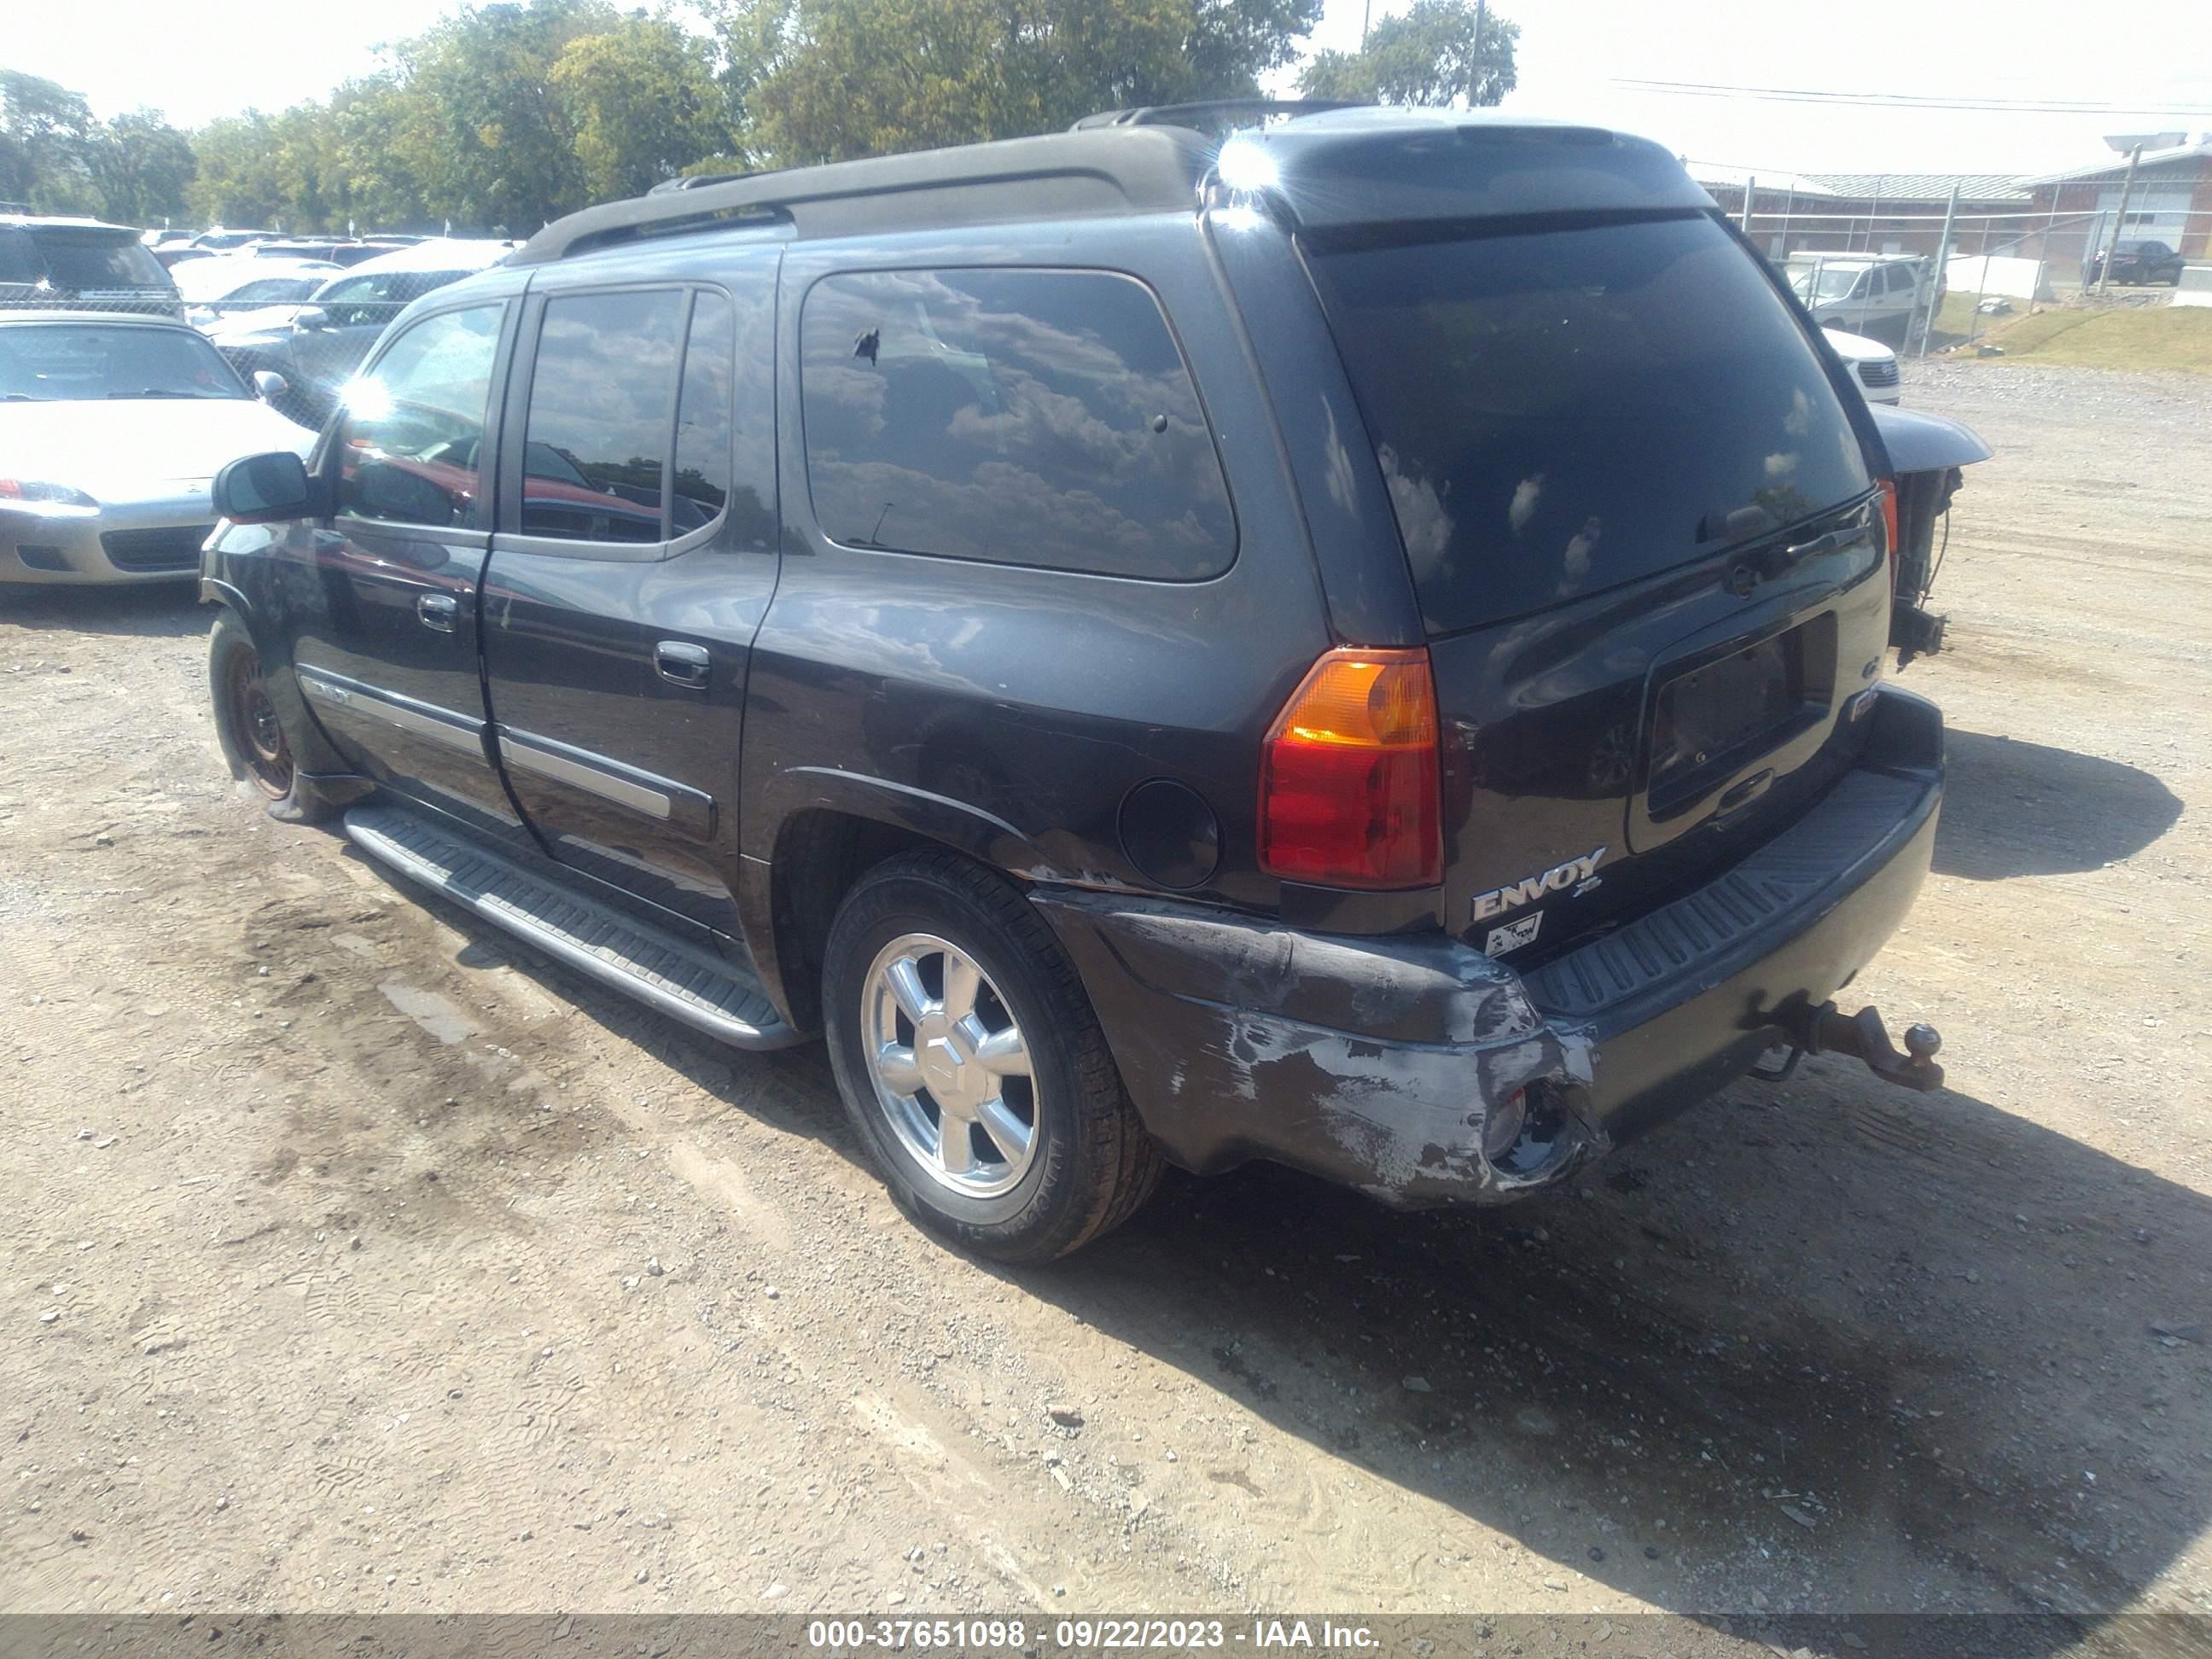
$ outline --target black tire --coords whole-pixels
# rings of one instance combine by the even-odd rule
[[[1078,976],[1041,917],[1006,879],[957,854],[938,848],[902,855],[870,869],[845,897],[830,930],[823,973],[825,1028],[833,1069],[847,1109],[898,1204],[918,1223],[974,1254],[1011,1263],[1038,1263],[1065,1255],[1127,1221],[1156,1188],[1164,1164],[1138,1118]],[[1000,1194],[971,1198],[933,1178],[879,1097],[866,1044],[877,958],[896,941],[921,933],[956,945],[982,973],[983,994],[1017,1028],[1030,1055],[1034,1151],[1018,1182]],[[947,1118],[932,1102],[940,1134]]]
[[[262,677],[259,653],[245,624],[233,611],[222,611],[210,634],[210,685],[218,738],[233,777],[251,784],[267,802],[270,815],[284,822],[317,823],[335,816],[337,808],[301,778],[295,761],[297,747]]]

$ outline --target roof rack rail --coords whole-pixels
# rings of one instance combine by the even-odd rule
[[[715,185],[763,177],[783,169],[760,169],[760,170],[677,176],[653,185],[647,192],[649,197],[703,188]]]
[[[1222,118],[1314,114],[1347,108],[1369,106],[1368,100],[1316,99],[1279,99],[1257,97],[1220,99],[1102,112],[1088,115],[1073,123],[1071,132],[1115,127],[1150,125],[1191,126],[1201,121]]]
[[[1088,217],[1194,208],[1196,184],[1212,161],[1213,146],[1198,135],[1168,125],[1137,122],[1151,131],[1048,135],[723,178],[702,177],[572,214],[541,229],[509,258],[509,264],[534,265],[649,238],[783,224],[801,238],[1044,217]]]

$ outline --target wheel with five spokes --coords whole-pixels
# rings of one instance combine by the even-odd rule
[[[902,1206],[923,1224],[978,1254],[1009,1261],[1041,1261],[1067,1253],[1127,1218],[1157,1183],[1162,1161],[1128,1102],[1079,980],[1030,902],[1004,878],[947,851],[906,854],[872,869],[847,896],[832,925],[823,963],[824,1011],[832,1061],[845,1103]]]

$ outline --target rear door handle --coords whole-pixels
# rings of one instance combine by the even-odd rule
[[[654,662],[657,673],[667,682],[691,689],[704,689],[709,683],[711,658],[707,648],[684,641],[661,641],[654,646]]]
[[[1775,772],[1770,768],[1737,783],[1727,790],[1716,803],[1715,814],[1725,813],[1747,804],[1762,793],[1774,781]]]
[[[434,631],[451,633],[454,631],[458,611],[458,600],[452,596],[444,594],[424,594],[418,598],[416,609],[422,625]]]

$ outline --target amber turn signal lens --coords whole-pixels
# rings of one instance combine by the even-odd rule
[[[1322,656],[1273,723],[1265,744],[1260,817],[1261,862],[1264,870],[1284,879],[1322,885],[1391,889],[1432,884],[1442,878],[1439,727],[1431,667],[1425,649],[1364,650],[1343,647]]]

